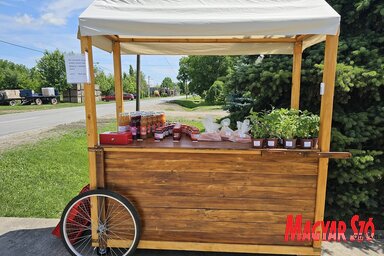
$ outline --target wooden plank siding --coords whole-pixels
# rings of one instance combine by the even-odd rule
[[[106,188],[121,194],[129,199],[136,207],[142,219],[143,231],[141,241],[152,241],[260,245],[288,245],[311,246],[311,242],[285,242],[284,238],[286,218],[288,214],[302,214],[305,220],[314,220],[317,177],[318,173],[318,158],[314,157],[268,156],[246,154],[242,155],[235,151],[231,154],[191,152],[144,152],[104,151],[104,171]],[[127,224],[127,232],[131,229]]]

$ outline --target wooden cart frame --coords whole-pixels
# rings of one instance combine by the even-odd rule
[[[321,97],[319,150],[262,150],[239,148],[224,148],[183,146],[151,147],[151,145],[135,147],[104,147],[99,145],[97,128],[92,45],[92,37],[81,36],[81,50],[88,53],[91,82],[85,85],[85,102],[90,184],[90,189],[103,188],[114,190],[128,197],[133,196],[140,214],[144,214],[143,218],[144,236],[138,248],[181,250],[307,255],[321,255],[321,241],[302,243],[283,243],[276,228],[284,234],[285,230],[284,226],[286,214],[304,211],[309,213],[305,216],[314,222],[323,220],[325,204],[328,166],[329,158],[344,158],[350,155],[330,152],[330,142],[338,44],[339,35],[326,35],[323,80],[326,89]],[[152,175],[163,175],[163,181],[175,185],[176,179],[191,189],[186,195],[184,200],[198,200],[205,183],[189,184],[188,175],[182,176],[186,173],[185,164],[193,170],[201,168],[207,172],[198,174],[207,179],[209,199],[201,199],[204,206],[204,200],[213,207],[196,207],[196,202],[184,203],[178,201],[179,197],[169,191],[163,195],[164,201],[169,200],[168,204],[158,207],[168,207],[168,212],[177,220],[177,216],[184,216],[180,221],[180,231],[174,233],[165,231],[145,238],[146,226],[152,226],[153,230],[161,229],[161,219],[167,219],[162,211],[158,220],[148,209],[146,204],[155,204],[155,199],[149,201],[145,204],[140,205],[141,195],[130,191],[122,191],[122,188],[131,186],[138,182],[142,185],[141,192],[151,188],[151,182],[156,182],[150,178],[148,184],[144,181]],[[291,108],[299,109],[302,50],[303,40],[312,35],[298,35],[292,38],[228,39],[120,38],[115,35],[105,35],[106,39],[110,40],[113,46],[116,106],[116,118],[124,110],[123,99],[120,43],[135,42],[194,43],[294,43],[292,81]],[[242,192],[235,196],[238,200],[229,200],[224,187],[218,188],[212,182],[227,179],[232,167],[234,177],[238,178],[230,181],[238,190],[231,189],[228,193]],[[209,222],[204,224],[206,228],[203,234],[193,234],[199,231],[199,226],[194,229],[193,224],[205,218],[211,218],[221,220],[215,223]],[[232,231],[231,227],[236,224],[244,230],[242,234],[230,236],[224,234]],[[149,167],[140,169],[133,173],[129,166],[139,167],[139,160]],[[220,208],[223,196],[233,208]],[[241,189],[245,182],[249,182],[248,195]],[[250,218],[245,225],[238,221],[246,217]],[[185,231],[187,223],[192,224],[190,232]],[[173,192],[186,193],[180,187]],[[179,208],[173,206],[178,203],[186,206]],[[155,168],[158,172],[145,173]],[[198,164],[200,159],[207,167]],[[169,173],[178,173],[179,177],[173,176]],[[251,223],[255,223],[253,227],[245,228]],[[181,239],[183,233],[189,240]],[[238,204],[250,206],[241,208]],[[239,177],[244,177],[244,181],[239,181]],[[150,215],[154,220],[146,219]],[[223,226],[221,221],[228,221]],[[260,196],[264,193],[270,196]],[[250,194],[256,197],[249,198]],[[169,216],[168,221],[173,218]]]

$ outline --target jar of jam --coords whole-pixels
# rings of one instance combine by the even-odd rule
[[[173,140],[176,141],[180,141],[182,133],[181,123],[180,125],[180,123],[176,123],[173,128]]]
[[[190,136],[192,141],[195,142],[197,142],[200,136],[200,130],[198,128],[194,127],[192,127],[191,132],[191,136]]]
[[[166,121],[166,116],[164,112],[161,112],[160,115],[160,121],[162,125],[165,125]]]
[[[160,127],[156,128],[156,130],[154,136],[155,140],[159,140],[159,141],[164,139],[164,127]]]
[[[141,139],[146,139],[147,137],[147,118],[146,116],[142,116],[141,119],[140,134]]]
[[[118,123],[118,132],[125,132],[130,130],[130,127],[131,117],[129,113],[121,113],[119,114]]]

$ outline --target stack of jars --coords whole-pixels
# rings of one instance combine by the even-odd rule
[[[123,132],[130,131],[134,140],[142,140],[154,137],[157,128],[162,127],[166,125],[166,117],[164,112],[150,112],[138,111],[136,112],[126,113],[122,113],[119,115],[118,126],[118,131]]]

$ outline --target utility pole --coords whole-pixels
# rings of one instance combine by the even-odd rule
[[[137,72],[136,77],[136,111],[140,111],[140,92],[141,74],[141,70],[140,55],[137,55],[137,59],[136,68]]]
[[[150,94],[150,76],[148,76],[148,97],[152,96]]]

